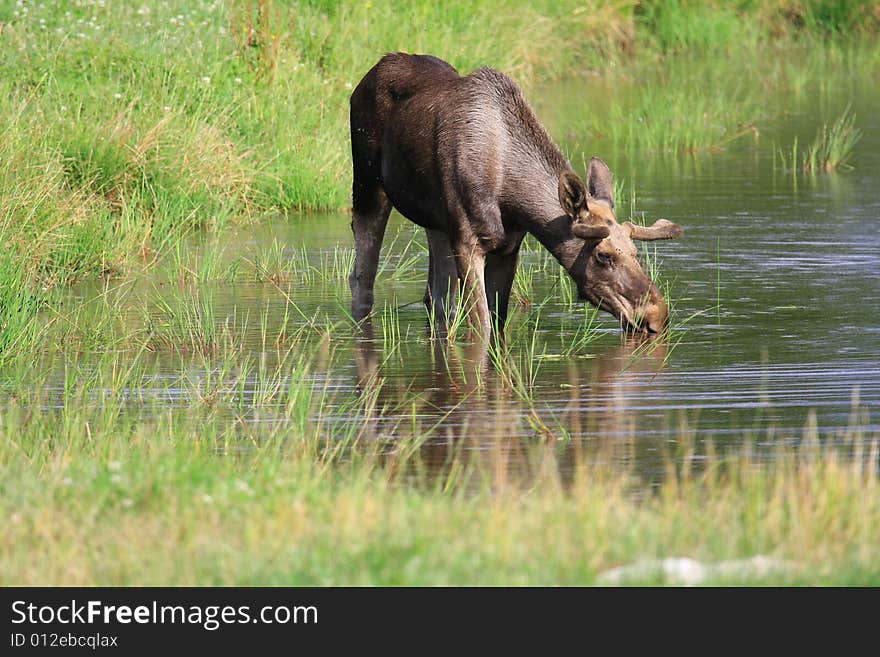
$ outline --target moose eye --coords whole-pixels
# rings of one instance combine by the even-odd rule
[[[613,257],[609,253],[597,251],[595,255],[598,262],[603,266],[610,266],[613,262]]]

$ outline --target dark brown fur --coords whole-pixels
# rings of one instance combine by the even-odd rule
[[[399,53],[385,55],[366,75],[351,95],[351,130],[353,165],[353,227],[357,254],[351,278],[353,314],[359,321],[368,315],[373,305],[373,287],[383,235],[391,207],[427,230],[430,258],[427,301],[445,316],[455,312],[454,294],[459,287],[472,326],[488,336],[492,316],[503,327],[521,241],[530,232],[552,253],[573,278],[582,297],[618,316],[627,325],[655,331],[665,322],[666,312],[661,294],[640,268],[631,238],[653,239],[677,236],[682,231],[673,224],[638,229],[629,224],[618,224],[614,215],[610,172],[603,162],[593,157],[585,186],[533,114],[519,88],[509,77],[487,67],[461,77],[452,66],[434,57]]]

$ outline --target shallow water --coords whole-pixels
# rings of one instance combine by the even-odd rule
[[[274,357],[263,336],[299,327],[318,316],[340,325],[330,344],[315,337],[311,378],[316,388],[347,400],[368,377],[379,377],[383,383],[367,423],[370,436],[392,435],[402,427],[427,435],[426,457],[441,462],[457,440],[476,453],[498,449],[516,450],[545,435],[596,448],[597,458],[628,461],[646,473],[660,467],[660,452],[686,435],[734,446],[749,438],[768,446],[800,440],[812,411],[821,436],[834,436],[857,423],[867,435],[880,431],[880,132],[880,96],[871,80],[843,85],[836,94],[826,90],[822,109],[810,105],[808,93],[783,111],[768,100],[769,121],[757,143],[746,137],[717,152],[674,158],[619,153],[579,128],[578,115],[559,99],[607,94],[607,81],[585,77],[541,91],[537,109],[568,151],[573,144],[597,142],[585,155],[602,154],[616,175],[635,187],[637,216],[670,218],[688,229],[682,240],[654,243],[674,306],[673,329],[668,342],[636,343],[623,337],[611,316],[598,314],[594,340],[571,355],[564,353],[585,314],[559,297],[558,271],[536,247],[523,255],[521,268],[533,274],[532,303],[516,306],[509,330],[519,336],[511,351],[534,376],[526,403],[492,372],[473,372],[466,348],[429,339],[421,295],[428,261],[418,231],[394,213],[377,287],[375,339],[355,337],[344,321],[349,295],[344,279],[279,286],[241,281],[209,285],[216,323],[248,321],[237,337],[257,360]],[[317,270],[353,244],[346,214],[290,216],[255,227],[237,228],[193,249],[222,249],[226,258],[280,244],[287,259],[304,256]],[[775,144],[790,144],[796,133],[806,142],[826,115],[833,118],[851,100],[863,135],[847,171],[813,176],[783,171],[773,157]],[[152,385],[131,394],[141,408],[191,404],[191,388],[181,381],[207,376],[205,360],[174,353],[158,353],[151,369]],[[129,308],[131,323],[143,321],[143,302],[174,290],[160,270],[153,281],[139,283]],[[278,419],[260,411],[256,393],[260,374],[250,373],[240,386],[240,401],[253,428]],[[337,411],[320,419],[331,433],[364,424],[363,408],[340,402]],[[398,310],[402,340],[383,338],[382,308]],[[537,349],[527,349],[538,313]]]

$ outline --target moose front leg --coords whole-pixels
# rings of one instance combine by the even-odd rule
[[[494,252],[486,255],[485,268],[485,282],[488,306],[494,326],[500,336],[502,333],[507,319],[509,300],[518,263],[518,255],[521,242],[517,242],[513,250],[505,253]]]
[[[503,243],[505,235],[499,205],[492,199],[481,198],[478,186],[464,184],[464,192],[471,192],[455,197],[462,189],[449,190],[451,201],[448,221],[450,240],[455,257],[459,281],[459,309],[465,312],[470,330],[476,333],[479,341],[486,342],[491,335],[491,317],[488,305],[485,280],[486,254],[496,249]]]
[[[491,334],[491,319],[487,301],[485,282],[485,254],[477,245],[467,245],[456,250],[455,258],[459,276],[460,288],[460,306],[466,314],[469,329],[476,333],[477,340],[487,340]]]
[[[429,251],[429,268],[428,279],[424,301],[429,313],[445,324],[452,323],[457,312],[458,271],[448,235],[443,231],[426,229]]]

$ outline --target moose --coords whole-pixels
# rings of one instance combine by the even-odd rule
[[[434,56],[394,53],[383,56],[358,84],[350,97],[350,121],[353,164],[352,225],[357,252],[350,278],[353,317],[360,322],[371,313],[381,244],[392,207],[427,232],[430,268],[424,302],[439,316],[449,317],[456,312],[456,291],[470,327],[486,337],[503,331],[520,247],[529,232],[556,258],[576,284],[579,297],[614,315],[628,332],[659,333],[665,326],[668,312],[662,294],[640,266],[634,241],[679,238],[684,229],[662,218],[649,227],[616,221],[611,170],[600,158],[592,157],[584,183],[536,118],[516,82],[499,71],[485,67],[463,77],[450,64]]]

